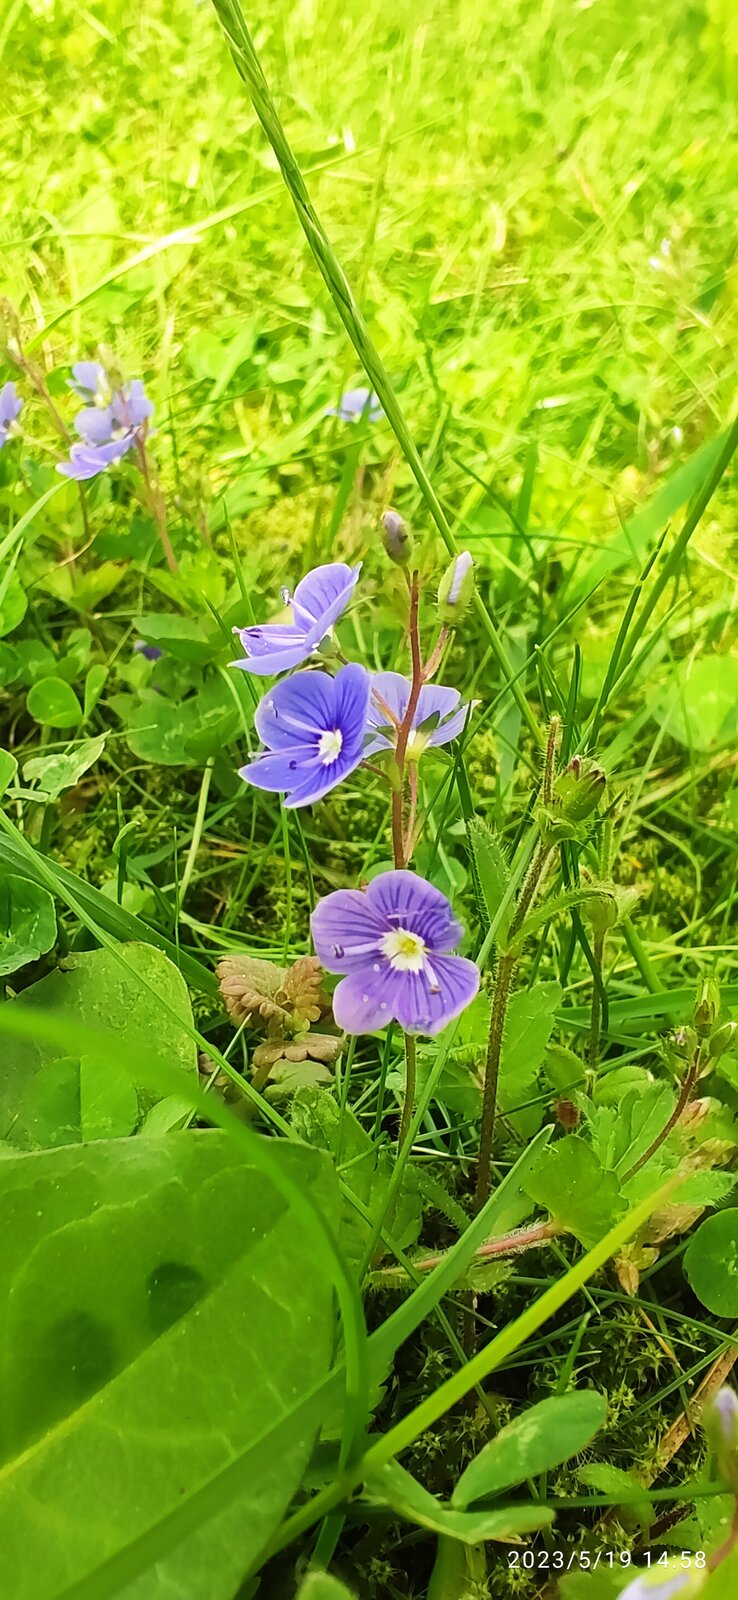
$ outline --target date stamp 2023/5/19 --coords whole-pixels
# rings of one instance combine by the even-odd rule
[[[676,1571],[704,1570],[706,1566],[706,1555],[704,1551],[661,1551],[657,1554],[647,1550],[639,1552],[635,1559],[629,1551],[606,1550],[589,1551],[584,1547],[575,1547],[570,1550],[517,1548],[506,1550],[505,1556],[508,1568],[539,1572],[557,1572],[579,1570],[594,1570],[599,1567],[624,1570],[633,1567],[635,1571],[661,1568]]]

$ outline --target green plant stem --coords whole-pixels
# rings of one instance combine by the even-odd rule
[[[600,1059],[602,1014],[602,975],[605,940],[606,936],[603,930],[595,935],[593,942],[593,956],[599,981],[594,981],[592,992],[590,1033],[588,1057],[590,1068],[596,1069]]]
[[[148,508],[154,521],[170,573],[176,574],[179,570],[177,562],[167,529],[166,503],[159,484],[155,480],[144,438],[138,438],[137,445],[140,463],[145,486],[145,496]]]
[[[207,760],[203,773],[198,800],[193,833],[179,888],[179,909],[180,915],[193,872],[202,837],[215,757],[211,757]]]
[[[495,975],[486,1055],[480,1139],[474,1205],[477,1213],[484,1204],[489,1193],[501,1056],[505,1023],[518,955],[507,950],[501,953],[498,959]],[[536,896],[551,853],[551,846],[541,840],[534,855],[521,889],[515,913],[511,923],[507,943],[512,944]]]
[[[410,1131],[415,1105],[417,1076],[416,1065],[416,1041],[413,1035],[405,1033],[404,1037],[405,1051],[406,1073],[405,1094],[400,1124],[398,1144],[401,1148],[404,1144]]]
[[[383,363],[369,333],[364,317],[312,202],[301,171],[282,124],[238,0],[213,0],[213,5],[231,50],[237,72],[247,87],[256,114],[273,149],[304,234],[339,315],[411,469],[430,514],[451,557],[458,555],[456,540],[414,442]],[[480,595],[476,593],[473,602],[478,619],[529,732],[539,738],[538,722],[515,675],[509,657],[492,618]]]

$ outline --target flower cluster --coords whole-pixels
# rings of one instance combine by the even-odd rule
[[[435,1034],[467,1007],[478,991],[480,975],[474,962],[454,954],[463,932],[444,893],[400,864],[396,870],[379,874],[365,890],[339,890],[323,899],[312,914],[312,933],[316,952],[326,970],[341,976],[332,1002],[338,1027],[351,1034],[377,1031],[395,1020],[407,1033]],[[396,671],[370,674],[361,664],[346,663],[335,674],[322,668],[299,671],[282,679],[262,697],[255,714],[255,726],[263,747],[239,774],[251,786],[284,794],[286,808],[297,808],[320,800],[358,768],[367,755],[394,755],[403,729],[404,753],[397,761],[417,762],[427,746],[441,746],[461,734],[472,707],[462,704],[458,690],[426,682],[417,687]],[[311,571],[283,601],[291,607],[291,619],[237,630],[245,656],[232,665],[259,676],[276,675],[305,664],[323,645],[353,596],[361,568],[332,562]],[[413,697],[409,731],[406,722]]]
[[[68,460],[58,464],[57,469],[64,476],[79,481],[93,478],[144,441],[154,408],[145,391],[143,382],[139,379],[115,388],[104,367],[98,362],[81,362],[74,366],[70,386],[86,403],[75,419],[75,427],[81,441],[71,446]]]
[[[22,407],[22,400],[18,397],[15,384],[8,380],[0,390],[0,449],[4,446]]]

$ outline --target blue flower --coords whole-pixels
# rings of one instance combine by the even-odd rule
[[[327,971],[343,975],[333,995],[334,1018],[345,1033],[356,1034],[379,1031],[394,1019],[408,1032],[434,1035],[469,1005],[479,990],[480,972],[472,961],[454,954],[463,932],[445,895],[423,878],[407,870],[392,870],[374,877],[365,891],[339,889],[321,900],[311,916],[311,930],[317,956]]]
[[[14,382],[8,380],[0,391],[0,449],[6,443],[14,423],[20,412],[23,402],[18,396]]]
[[[112,389],[108,375],[101,363],[92,361],[82,361],[72,366],[72,378],[68,384],[79,397],[86,401],[101,406],[107,405],[112,397]]]
[[[330,563],[314,569],[300,581],[291,600],[293,620],[291,624],[266,624],[235,631],[246,654],[245,658],[231,663],[236,667],[260,676],[275,675],[288,670],[307,660],[319,646],[347,606],[359,577],[361,564],[353,568],[343,563]]]
[[[142,656],[147,660],[151,662],[155,662],[161,659],[165,652],[160,648],[141,639],[137,639],[133,645],[133,652]]]
[[[75,392],[86,398],[103,397],[106,392],[111,395],[109,403],[88,405],[79,412],[75,420],[75,427],[82,442],[71,445],[69,460],[57,465],[57,472],[79,481],[91,478],[125,455],[145,438],[148,423],[153,413],[153,405],[146,395],[143,382],[138,379],[111,393],[107,375],[99,363],[79,363],[73,368]]]
[[[240,776],[255,787],[286,794],[286,807],[301,807],[319,800],[357,768],[363,758],[364,733],[370,688],[369,673],[357,663],[345,666],[334,678],[324,671],[304,671],[280,682],[263,697],[255,713],[255,727],[267,749],[240,771]]]
[[[342,396],[337,407],[327,408],[326,415],[335,416],[346,422],[354,422],[365,420],[377,422],[384,414],[377,396],[366,387],[361,386],[346,391]]]
[[[462,704],[459,690],[429,683],[421,688],[406,749],[407,759],[417,759],[427,745],[438,746],[449,742],[463,731],[470,710],[468,702]],[[372,690],[367,720],[367,730],[372,736],[365,749],[366,756],[394,749],[397,741],[397,730],[406,713],[411,691],[410,680],[396,672],[379,672],[372,676]]]

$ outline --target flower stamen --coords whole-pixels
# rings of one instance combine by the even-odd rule
[[[392,967],[398,971],[421,972],[425,967],[427,946],[420,936],[407,929],[400,927],[386,933],[381,940],[381,948],[383,953],[389,960]]]

